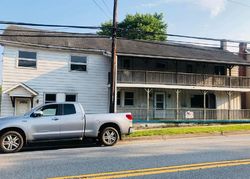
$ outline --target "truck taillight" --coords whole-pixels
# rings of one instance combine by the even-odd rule
[[[132,114],[126,114],[127,119],[129,120],[133,120],[133,118]]]

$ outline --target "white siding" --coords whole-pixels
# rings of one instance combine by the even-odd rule
[[[39,93],[39,94],[34,100],[34,106],[44,103],[44,93],[57,93],[58,99],[60,102],[65,97],[62,95],[66,93],[71,94],[77,94],[77,99],[83,106],[87,113],[97,113],[108,112],[108,103],[109,99],[108,90],[108,73],[110,70],[110,59],[101,55],[85,54],[80,54],[61,52],[57,52],[41,50],[22,49],[11,47],[5,47],[3,58],[3,83],[2,85],[3,91],[12,87],[20,82],[24,83]],[[21,68],[17,68],[16,65],[18,57],[18,50],[37,51],[37,69]],[[82,72],[70,71],[69,64],[71,54],[72,55],[80,55],[87,56],[88,59],[87,72]],[[7,94],[2,94],[1,116],[12,115],[14,114],[14,108],[12,107],[10,98]]]

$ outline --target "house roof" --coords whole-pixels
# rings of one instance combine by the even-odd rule
[[[19,83],[3,92],[3,93],[8,94],[11,96],[22,97],[28,97],[37,96],[38,94],[38,92],[37,92],[28,86],[23,83]]]
[[[234,54],[228,51],[223,50],[219,48],[197,46],[195,45],[187,45],[174,43],[152,42],[147,41],[135,40],[118,39],[117,44],[117,49],[118,55],[123,56],[131,56],[146,57],[166,59],[183,60],[192,61],[207,62],[227,64],[238,65],[250,65],[250,63]],[[64,49],[73,50],[80,50],[94,52],[102,52],[111,53],[111,39],[107,37],[100,36],[94,35],[77,35],[68,33],[60,32],[62,33],[48,31],[29,28],[17,26],[13,26],[8,26],[6,31],[4,31],[4,35],[8,35],[0,37],[0,43],[4,45],[10,44],[15,45],[32,46],[50,48]],[[49,36],[51,37],[26,37],[29,36],[37,36]],[[70,36],[68,37],[54,37],[56,36]],[[25,35],[23,36],[14,36],[16,35]]]

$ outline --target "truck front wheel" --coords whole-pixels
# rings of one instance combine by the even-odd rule
[[[24,145],[24,141],[22,135],[19,133],[15,131],[9,131],[5,133],[1,136],[0,141],[0,150],[5,153],[12,153],[17,152],[22,149],[23,145]]]
[[[117,130],[115,128],[111,127],[106,127],[105,129],[104,127],[104,131],[103,129],[100,134],[99,139],[102,145],[103,144],[105,146],[112,146],[116,144],[119,138],[119,134]]]

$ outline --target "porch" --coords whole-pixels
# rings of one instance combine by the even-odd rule
[[[201,109],[189,108],[175,109],[177,108],[169,109],[165,109],[161,110],[162,116],[157,118],[155,117],[155,113],[157,113],[157,109],[155,108],[150,108],[149,110],[145,108],[136,108],[134,109],[120,108],[119,107],[118,112],[131,112],[136,120],[156,120],[177,121],[196,121],[194,120],[201,121],[213,121],[234,120],[249,120],[250,118],[250,109],[237,109],[233,110],[223,109]]]
[[[201,121],[218,120],[241,120],[250,119],[250,109],[241,109],[241,92],[223,91],[215,91],[184,89],[170,89],[148,88],[125,88],[119,87],[117,95],[117,112],[131,112],[136,120],[154,120],[177,121],[190,121],[197,120]]]
[[[206,74],[184,73],[165,72],[155,71],[132,70],[118,70],[118,74],[117,81],[118,83],[133,84],[146,84],[169,85],[191,86],[210,87],[233,88],[250,88],[250,77],[240,76],[234,76],[218,75]]]

